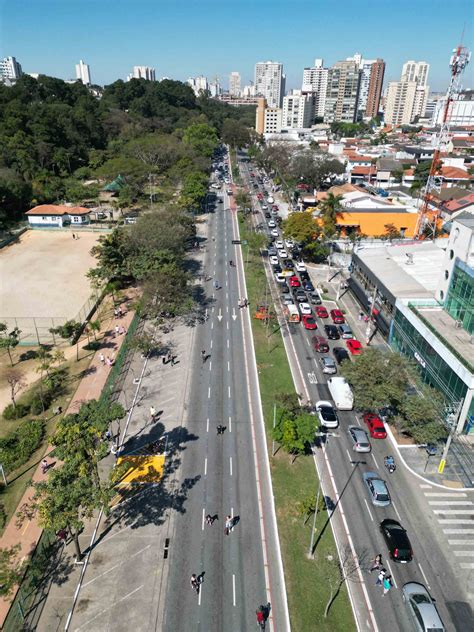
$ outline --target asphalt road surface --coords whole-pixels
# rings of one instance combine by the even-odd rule
[[[279,548],[272,506],[272,494],[268,476],[266,452],[252,343],[249,334],[248,308],[239,308],[238,301],[245,295],[240,249],[231,243],[237,238],[235,213],[229,209],[229,197],[224,193],[224,204],[218,204],[215,212],[209,215],[204,274],[213,278],[204,282],[208,298],[207,318],[196,337],[198,342],[194,355],[194,374],[186,423],[187,431],[196,437],[184,451],[180,471],[180,483],[190,482],[183,513],[174,519],[170,548],[168,583],[163,628],[168,631],[212,631],[257,629],[255,610],[261,604],[271,603],[271,615],[266,629],[286,630],[288,626],[286,603]],[[190,577],[194,573],[202,579],[198,595],[190,587]],[[228,514],[235,520],[235,526],[227,536],[224,532],[225,518]],[[205,524],[207,514],[215,517],[212,525]],[[225,428],[222,434],[216,433],[218,424]],[[229,265],[230,259],[239,263],[235,268]]]

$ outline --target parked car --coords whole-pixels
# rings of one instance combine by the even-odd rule
[[[312,345],[316,352],[321,353],[325,353],[329,352],[329,346],[327,340],[322,336],[314,336],[312,339]]]
[[[432,599],[427,589],[423,584],[415,582],[408,582],[402,586],[402,598],[407,610],[408,615],[413,625],[414,629],[418,632],[445,632],[445,628]]]
[[[317,324],[313,316],[311,315],[303,315],[301,321],[302,322],[305,329],[309,330],[313,330],[317,329]]]
[[[325,325],[324,327],[327,337],[331,340],[335,340],[340,339],[340,336],[336,326],[334,325]]]
[[[402,525],[397,521],[393,519],[385,519],[380,524],[380,529],[388,547],[390,556],[395,562],[404,563],[410,562],[413,558],[412,548],[406,531]]]
[[[313,283],[309,280],[304,280],[303,282],[303,286],[306,291],[314,291],[314,287]]]
[[[300,287],[301,284],[297,276],[295,275],[294,275],[289,279],[290,287]]]
[[[283,241],[281,240],[277,240],[275,243],[275,247],[278,249],[282,249],[284,248]]]
[[[380,418],[376,414],[370,413],[366,413],[362,416],[369,430],[371,438],[382,439],[386,439],[387,435],[384,425]]]
[[[316,313],[318,317],[323,318],[323,319],[328,318],[328,313],[326,307],[325,307],[321,305],[316,307]]]
[[[271,215],[268,211],[264,213],[265,218],[270,219],[271,217]],[[270,226],[270,221],[268,225]],[[275,223],[272,224],[275,226]]]
[[[347,340],[346,341],[346,345],[348,349],[352,355],[361,355],[363,351],[363,349],[362,345],[358,340],[354,339],[349,339]]]
[[[390,505],[391,501],[387,486],[384,480],[379,477],[375,472],[364,472],[363,479],[369,493],[370,499],[373,505],[385,507]]]
[[[336,365],[333,359],[329,356],[322,356],[319,360],[322,368],[322,372],[325,374],[329,374],[331,375],[336,373],[337,371]]]
[[[293,297],[291,295],[287,294],[282,294],[282,298],[281,299],[283,304],[287,306],[290,305],[294,305]]]
[[[259,201],[263,200],[263,194],[259,192],[258,194],[257,192],[257,198]]]
[[[277,256],[273,256],[273,255],[269,257],[269,261],[272,266],[280,265],[279,264],[279,260]]]
[[[336,412],[331,402],[326,400],[321,400],[316,402],[315,411],[319,419],[322,426],[329,429],[333,429],[338,427],[339,423],[338,417]]]
[[[268,206],[266,204],[262,204],[261,206],[262,210],[266,211],[268,210]]]
[[[345,319],[343,313],[338,309],[334,309],[330,311],[330,315],[332,319],[335,324],[343,324],[345,323]]]
[[[277,272],[276,274],[275,272],[275,279],[277,283],[284,283],[286,282],[286,278],[281,272]]]
[[[317,291],[310,291],[308,295],[309,302],[314,305],[320,305],[321,303],[321,299]]]
[[[353,333],[349,326],[346,324],[340,324],[342,325],[338,325],[338,329],[342,338],[344,339],[348,339],[353,338]]]
[[[349,359],[349,355],[345,349],[341,347],[334,347],[332,351],[338,364],[341,364],[344,360],[348,360]]]
[[[358,426],[351,425],[348,429],[348,433],[350,438],[352,442],[352,449],[356,452],[366,453],[371,451],[371,445],[367,433],[363,429]]]

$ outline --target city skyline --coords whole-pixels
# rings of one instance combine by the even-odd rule
[[[65,79],[73,78],[76,61],[83,58],[90,65],[94,83],[105,85],[120,78],[125,80],[132,66],[142,64],[156,68],[157,79],[166,76],[186,82],[188,76],[205,75],[212,81],[217,74],[226,89],[230,71],[240,72],[243,86],[253,79],[255,63],[273,60],[283,64],[287,90],[301,87],[303,67],[311,66],[315,58],[322,57],[328,67],[359,52],[367,59],[382,57],[386,61],[385,85],[399,78],[403,64],[410,59],[426,60],[430,65],[430,89],[435,92],[445,90],[449,80],[448,60],[451,50],[460,42],[464,26],[463,42],[471,48],[471,29],[465,25],[471,9],[469,0],[454,0],[449,6],[436,0],[417,2],[417,16],[423,15],[423,20],[408,19],[413,3],[403,0],[397,4],[397,13],[390,15],[390,29],[379,4],[371,0],[347,1],[344,6],[348,15],[365,16],[363,21],[341,20],[335,8],[305,0],[296,0],[290,4],[294,18],[290,20],[286,11],[290,6],[287,1],[275,0],[269,14],[267,1],[255,7],[247,0],[240,1],[238,16],[232,4],[224,6],[215,0],[166,2],[143,0],[133,3],[121,0],[112,3],[71,0],[66,5],[58,0],[45,0],[34,4],[22,1],[28,11],[18,11],[18,6],[0,1],[1,57],[16,56],[26,72],[37,72]],[[234,38],[224,37],[221,24],[229,24]],[[421,28],[429,37],[419,37]],[[404,47],[399,46],[402,32]],[[147,12],[147,20],[143,21],[143,11]]]

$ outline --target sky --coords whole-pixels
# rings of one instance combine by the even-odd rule
[[[103,85],[127,76],[135,64],[155,67],[157,79],[165,76],[180,80],[203,74],[210,80],[217,76],[226,89],[230,71],[240,71],[243,85],[253,79],[255,62],[271,60],[282,62],[287,76],[287,88],[301,88],[303,67],[313,66],[314,58],[323,58],[327,67],[359,51],[367,59],[382,57],[386,62],[385,82],[399,79],[403,63],[408,60],[427,61],[431,66],[428,82],[432,91],[444,91],[449,81],[449,59],[453,48],[462,43],[472,49],[472,24],[474,0],[0,0],[0,57],[15,56],[26,72],[36,72],[66,79],[75,77],[75,65],[81,58],[90,65],[92,82]],[[467,88],[473,86],[474,59],[464,76],[463,85]]]

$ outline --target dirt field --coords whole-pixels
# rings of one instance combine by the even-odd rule
[[[0,273],[2,281],[0,288],[0,321],[6,321],[11,325],[13,318],[18,318],[18,326],[26,333],[26,328],[31,329],[27,322],[33,317],[46,326],[46,318],[58,319],[58,323],[75,317],[91,293],[89,281],[84,274],[94,265],[94,258],[88,253],[101,234],[81,232],[79,239],[73,240],[71,232],[39,231],[30,230],[23,234],[19,241],[0,250]],[[28,320],[19,320],[28,316]]]

